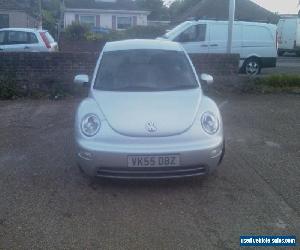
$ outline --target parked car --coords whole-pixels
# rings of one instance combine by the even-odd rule
[[[74,82],[80,85],[90,85],[89,97],[82,101],[76,113],[75,126],[75,139],[77,147],[77,158],[79,166],[87,175],[113,178],[132,179],[173,178],[194,176],[207,174],[215,170],[222,160],[224,153],[224,143],[222,119],[217,104],[203,94],[198,77],[189,57],[180,44],[168,41],[150,40],[127,40],[107,43],[102,51],[91,82],[87,75],[79,75],[75,77]],[[200,76],[202,82],[212,83],[213,77],[204,74]]]
[[[296,53],[299,57],[300,55],[300,17],[296,16],[290,16],[292,17],[288,17],[280,19],[278,25],[278,54],[282,56],[285,52],[289,52]]]
[[[241,71],[250,75],[256,75],[260,73],[262,68],[276,67],[277,56],[276,25],[261,23],[236,21],[234,25],[233,36],[232,53],[236,53],[240,55],[240,67]],[[173,41],[180,42],[189,54],[200,53],[227,53],[228,21],[198,20],[200,21],[189,21],[182,23],[165,34],[161,39],[167,39]]]
[[[23,28],[6,28],[4,29],[0,29],[0,51],[5,52],[51,52],[58,51],[58,45],[48,31],[44,30],[31,29]]]

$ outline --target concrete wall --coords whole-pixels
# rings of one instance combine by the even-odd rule
[[[37,23],[35,19],[28,15],[27,14],[27,13],[20,11],[12,11],[0,10],[0,14],[8,14],[9,16],[9,27],[12,28],[35,28],[37,27]]]
[[[49,85],[58,84],[69,87],[72,86],[74,76],[78,74],[87,74],[91,76],[97,61],[99,54],[93,53],[47,53],[0,53],[0,80],[12,75],[17,80],[19,88],[23,89],[24,91],[41,90],[47,90]],[[228,76],[236,76],[238,72],[239,55],[200,54],[191,56],[198,73],[209,73],[216,77],[221,76],[221,78]]]

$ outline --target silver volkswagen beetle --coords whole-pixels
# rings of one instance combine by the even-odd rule
[[[225,147],[224,143],[222,119],[218,108],[214,101],[203,95],[199,79],[188,55],[178,43],[168,41],[150,40],[128,40],[124,41],[112,42],[106,44],[99,58],[91,82],[86,74],[75,76],[74,83],[90,87],[89,96],[81,102],[76,113],[75,128],[75,139],[77,147],[77,158],[80,168],[90,176],[125,179],[155,179],[187,177],[209,174],[222,162]],[[202,74],[200,78],[202,83],[210,84],[214,80],[210,75]]]

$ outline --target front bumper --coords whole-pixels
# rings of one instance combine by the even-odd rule
[[[160,146],[154,147],[137,147],[136,145],[118,146],[107,146],[99,144],[97,145],[81,141],[77,141],[77,159],[78,163],[84,172],[90,176],[94,176],[101,177],[119,179],[169,179],[205,175],[214,171],[221,162],[223,158],[225,150],[225,144],[223,138],[213,138],[211,141],[194,145],[169,145],[168,147],[164,148]],[[180,156],[180,167],[128,167],[128,155],[135,155],[149,156],[154,155],[169,155],[172,154],[176,154]]]

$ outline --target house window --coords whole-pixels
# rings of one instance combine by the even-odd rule
[[[80,22],[81,24],[85,24],[89,26],[94,27],[96,26],[96,20],[95,16],[87,15],[80,15]]]
[[[117,29],[127,29],[131,27],[132,27],[132,17],[117,17]]]
[[[7,14],[0,14],[0,29],[3,28],[8,28],[9,26],[9,15]]]

